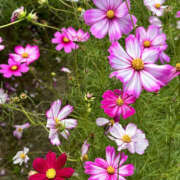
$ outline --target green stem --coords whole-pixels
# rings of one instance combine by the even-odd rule
[[[0,29],[2,29],[10,26],[18,23],[26,19],[23,18],[21,19],[20,19],[16,21],[10,23],[0,26]]]
[[[41,27],[48,28],[55,30],[60,31],[60,29],[55,27],[44,24],[42,24],[38,22],[32,21],[33,24]]]

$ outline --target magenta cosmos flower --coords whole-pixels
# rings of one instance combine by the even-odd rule
[[[47,123],[46,127],[50,129],[49,136],[49,138],[52,144],[57,146],[61,144],[60,140],[59,139],[58,132],[66,139],[68,139],[69,133],[69,131],[67,130],[75,128],[77,125],[77,120],[75,119],[65,118],[73,111],[73,107],[69,105],[64,106],[61,110],[61,100],[55,100],[57,101],[53,102],[50,108],[46,113],[47,119]]]
[[[63,27],[62,32],[63,33],[57,32],[54,34],[54,38],[52,39],[52,43],[55,44],[59,44],[56,46],[56,50],[59,51],[63,49],[64,47],[64,51],[67,53],[69,53],[73,50],[71,49],[78,49],[76,48],[80,47],[71,40],[71,36],[70,36],[65,28],[64,29]]]
[[[136,98],[133,96],[121,91],[117,89],[113,91],[111,90],[107,90],[103,95],[103,100],[101,102],[101,108],[103,108],[105,113],[111,117],[119,120],[120,116],[121,114],[122,116],[122,118],[125,119],[131,116],[135,113],[135,109],[133,107],[129,106],[129,104],[133,104],[135,102]]]
[[[145,149],[147,148],[149,144],[147,138],[146,140],[145,135],[140,129],[139,130],[135,124],[131,123],[128,124],[125,129],[118,123],[116,123],[110,130],[110,135],[112,136],[109,136],[110,139],[115,141],[118,147],[118,151],[120,151],[124,149],[129,149],[127,150],[133,154],[136,153],[141,155],[144,154]]]
[[[11,53],[9,54],[10,58],[14,59],[15,61],[23,63],[27,63],[28,65],[37,60],[40,56],[39,47],[35,45],[33,46],[32,46],[28,44],[24,49],[24,47],[19,45],[15,47],[14,52],[15,50],[15,53]]]
[[[180,11],[177,11],[176,16],[176,18],[180,18]]]
[[[164,61],[169,62],[170,60],[169,56],[163,51],[167,49],[167,47],[168,47],[166,43],[166,36],[165,34],[160,32],[160,30],[157,26],[151,25],[150,25],[146,31],[144,28],[145,27],[138,27],[136,30],[136,36],[140,42],[143,48],[152,48],[150,47],[158,48],[159,50],[159,57],[162,63],[164,63]]]
[[[22,73],[24,73],[28,72],[29,68],[26,63],[22,64],[19,62],[14,61],[13,59],[9,58],[8,62],[8,66],[7,64],[1,64],[0,67],[0,73],[4,75],[3,76],[6,78],[9,78],[13,76],[22,76]]]
[[[57,158],[56,159],[56,155],[54,152],[50,152],[46,155],[46,159],[40,158],[36,158],[33,162],[33,167],[36,172],[34,172],[32,176],[31,174],[28,179],[29,180],[64,180],[71,177],[73,175],[74,171],[75,170],[69,167],[64,167],[65,163],[66,163],[67,157],[65,153],[61,155]]]
[[[0,50],[1,52],[5,47],[5,46],[1,44],[3,41],[2,37],[0,37]]]
[[[158,79],[160,77],[165,75],[166,76],[170,74],[171,72],[172,67],[169,65],[157,65],[153,63],[156,62],[156,61],[159,55],[159,50],[156,48],[148,48],[142,49],[142,47],[140,43],[137,38],[133,35],[129,35],[129,36],[126,40],[126,51],[122,48],[118,42],[113,43],[111,47],[109,49],[110,56],[107,58],[109,58],[109,62],[111,66],[115,71],[110,74],[110,78],[114,76],[118,79],[123,83],[123,88],[125,92],[138,98],[142,90],[143,89],[144,89],[150,92],[155,92],[159,91],[161,87],[165,85],[163,82]]]
[[[85,32],[81,29],[80,28],[77,32],[74,28],[70,27],[68,29],[67,27],[67,32],[69,35],[71,40],[77,42],[84,42],[88,40],[90,36],[88,32]]]
[[[136,20],[135,16],[130,16],[126,2],[124,2],[121,0],[110,0],[112,1],[106,0],[93,0],[93,1],[95,5],[98,9],[92,9],[85,11],[84,16],[85,23],[91,27],[90,31],[96,38],[101,39],[105,37],[107,33],[108,34],[111,42],[114,41],[118,40],[121,38],[122,34],[127,34],[133,29],[133,25],[134,24],[135,25],[137,20]],[[129,6],[130,8],[130,3],[128,0]],[[132,20],[133,22],[134,23],[132,25]]]
[[[158,16],[162,16],[164,12],[164,9],[168,6],[165,6],[163,5],[165,1],[166,0],[144,0],[144,3],[147,8],[151,11],[154,12],[152,13]]]
[[[94,162],[89,161],[85,162],[85,167],[84,165],[85,171],[85,173],[91,175],[91,177],[87,179],[90,180],[118,180],[116,179],[122,180],[126,180],[124,177],[133,175],[134,173],[134,166],[131,164],[129,164],[123,165],[126,160],[127,160],[128,156],[123,153],[118,153],[118,155],[117,156],[114,147],[108,146],[106,148],[106,160],[105,160],[101,158],[96,158]]]

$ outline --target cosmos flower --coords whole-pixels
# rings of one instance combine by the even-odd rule
[[[29,128],[30,126],[30,124],[28,123],[26,123],[22,125],[14,125],[15,129],[16,128],[13,132],[13,134],[16,138],[21,139],[22,138],[23,130]]]
[[[150,25],[146,31],[144,28],[145,27],[138,27],[136,30],[136,36],[138,40],[139,40],[142,46],[142,48],[147,48],[145,49],[151,48],[155,48],[159,49],[159,56],[161,63],[164,63],[164,61],[168,62],[170,61],[170,57],[163,51],[166,50],[168,46],[166,42],[166,36],[165,34],[160,32],[160,30],[157,26],[151,25]]]
[[[67,27],[67,32],[71,40],[77,42],[84,42],[88,40],[90,36],[88,32],[85,32],[81,29],[80,28],[77,32],[74,28],[70,27],[68,29]]]
[[[26,13],[23,6],[19,8],[14,11],[13,12],[11,18],[11,22],[13,22],[17,20],[18,19],[22,18],[26,16]]]
[[[1,52],[5,47],[5,46],[1,44],[3,41],[2,37],[0,37],[0,50]]]
[[[57,44],[56,49],[57,51],[61,51],[64,47],[64,51],[67,53],[69,53],[73,50],[71,49],[78,49],[76,48],[80,47],[71,40],[71,36],[68,34],[66,29],[64,27],[62,30],[62,33],[58,32],[57,31],[54,35],[54,37],[51,42],[54,44]]]
[[[46,127],[50,129],[49,136],[49,138],[52,144],[57,146],[61,144],[60,140],[59,139],[58,132],[66,139],[68,139],[69,133],[68,129],[72,129],[76,127],[77,125],[77,120],[75,119],[67,119],[66,117],[73,111],[73,107],[69,105],[64,106],[61,110],[61,100],[57,100],[53,102],[50,108],[46,113],[47,119],[47,123]]]
[[[164,12],[164,9],[168,7],[163,5],[163,3],[166,1],[164,0],[144,0],[144,3],[147,8],[151,11],[154,12],[152,13],[158,16],[162,16]]]
[[[144,89],[150,92],[155,92],[159,91],[161,87],[165,85],[158,77],[165,75],[168,76],[171,72],[172,67],[169,65],[157,65],[153,63],[156,62],[159,55],[159,50],[156,48],[148,48],[142,49],[142,47],[140,43],[137,38],[133,35],[129,35],[126,39],[126,51],[124,51],[124,50],[118,42],[113,43],[109,49],[110,56],[109,57],[109,62],[111,66],[111,67],[116,70],[110,74],[110,77],[114,77],[114,76],[118,79],[123,83],[123,91],[129,94],[129,95],[133,95],[137,98],[139,97],[142,90],[143,89]]]
[[[25,146],[23,151],[18,151],[17,153],[13,158],[13,164],[19,164],[21,166],[23,162],[26,164],[28,162],[29,158],[27,155],[28,151],[29,153],[29,148],[26,147]]]
[[[141,155],[144,154],[145,149],[147,148],[149,144],[147,139],[145,138],[145,134],[139,129],[137,128],[135,124],[131,123],[128,124],[125,129],[123,128],[121,124],[117,123],[110,129],[110,135],[112,135],[108,137],[111,137],[109,138],[115,141],[118,147],[118,151],[120,151],[124,149],[129,149],[127,150],[133,154],[136,153]]]
[[[12,60],[14,59],[9,58],[8,63],[9,64],[1,64],[0,67],[0,73],[4,75],[3,76],[6,78],[9,78],[13,76],[22,76],[22,73],[25,73],[29,71],[29,68],[26,63],[20,64],[22,63]]]
[[[62,66],[61,71],[69,74],[71,73],[71,70],[69,68],[63,67]]]
[[[56,156],[57,155],[53,152],[50,152],[46,155],[46,159],[40,158],[36,158],[33,162],[33,167],[36,172],[34,172],[32,176],[31,174],[28,179],[29,180],[66,180],[64,179],[69,178],[73,175],[74,171],[75,170],[69,167],[64,167],[65,163],[66,163],[67,157],[65,153],[60,155],[57,159]]]
[[[90,144],[87,143],[87,140],[85,140],[81,148],[81,160],[83,161],[87,161],[88,159],[88,155],[87,155],[89,148]]]
[[[113,118],[119,119],[120,121],[120,115],[122,115],[122,118],[125,119],[131,116],[135,113],[135,109],[132,107],[128,105],[134,103],[136,99],[135,97],[124,92],[118,89],[117,89],[113,91],[111,90],[107,90],[103,95],[103,100],[101,102],[101,108],[103,108],[105,113],[109,116]]]
[[[85,173],[90,175],[90,179],[89,177],[88,180],[118,180],[116,179],[123,180],[127,180],[123,177],[130,176],[132,176],[134,173],[134,166],[131,164],[129,164],[123,165],[126,160],[127,160],[128,156],[123,153],[118,153],[118,155],[117,156],[115,150],[113,147],[109,146],[107,146],[106,149],[106,160],[105,160],[101,158],[96,158],[95,161],[96,162],[86,161],[84,166],[85,170]]]
[[[14,52],[15,50],[15,53],[11,53],[9,54],[10,58],[14,59],[15,61],[23,63],[27,63],[28,65],[37,60],[40,56],[39,47],[35,45],[33,46],[32,46],[28,44],[24,49],[24,47],[19,45],[15,47]]]
[[[0,104],[5,104],[7,102],[8,98],[8,94],[4,92],[4,91],[1,87],[0,90]]]
[[[160,19],[158,17],[154,16],[150,16],[149,19],[149,23],[152,25],[156,26],[160,28],[162,28],[162,23]]]
[[[177,11],[176,16],[176,18],[180,18],[180,11]]]
[[[127,3],[119,0],[120,1],[114,0],[109,1],[107,0],[93,0],[93,2],[97,8],[98,9],[90,9],[85,11],[84,16],[85,23],[90,26],[91,26],[90,30],[91,32],[96,38],[101,39],[105,37],[107,33],[108,34],[111,42],[118,40],[122,37],[123,34],[128,34],[133,28],[133,24],[135,25],[137,20],[136,20],[135,16],[130,16],[129,12],[128,11]],[[130,7],[130,1],[128,1],[129,5],[129,9]]]

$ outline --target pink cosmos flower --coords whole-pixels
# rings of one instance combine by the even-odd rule
[[[149,19],[149,23],[152,25],[159,27],[159,30],[161,34],[163,31],[162,27],[163,27],[161,20],[155,16],[150,16]]]
[[[87,140],[85,140],[81,148],[81,160],[83,161],[87,161],[88,157],[87,153],[88,153],[89,148],[90,144],[87,143]]]
[[[54,38],[52,39],[52,43],[55,44],[59,44],[56,46],[56,50],[59,51],[63,49],[64,47],[64,51],[67,53],[69,53],[73,50],[71,49],[78,49],[76,48],[80,47],[71,40],[71,36],[68,34],[66,29],[64,28],[63,27],[62,32],[63,33],[57,32],[54,34]]]
[[[147,139],[145,138],[145,134],[139,129],[137,129],[137,127],[135,124],[131,123],[128,124],[125,129],[123,128],[121,124],[117,123],[111,128],[110,133],[111,136],[109,136],[110,139],[115,141],[118,147],[118,151],[120,151],[124,149],[129,149],[127,150],[133,154],[136,153],[141,155],[144,154],[145,149],[147,148],[149,144]]]
[[[150,25],[146,31],[144,28],[145,27],[138,27],[136,30],[136,36],[140,42],[142,46],[142,48],[147,48],[147,49],[152,47],[154,48],[158,48],[159,50],[159,57],[161,62],[164,63],[164,61],[168,62],[170,61],[170,57],[163,51],[167,49],[167,47],[168,47],[166,43],[166,36],[165,34],[160,32],[160,30],[157,26],[151,25]]]
[[[39,47],[35,45],[33,46],[32,46],[28,44],[24,49],[24,47],[19,45],[15,47],[14,52],[15,50],[15,53],[11,53],[9,54],[10,58],[11,58],[18,62],[24,63],[24,62],[28,64],[28,65],[37,60],[40,56]]]
[[[91,26],[90,30],[91,32],[96,38],[100,39],[104,38],[108,33],[111,42],[118,40],[121,38],[122,34],[128,34],[133,29],[133,25],[134,24],[135,25],[137,20],[136,20],[135,16],[130,16],[126,2],[124,2],[121,0],[110,0],[112,1],[106,0],[93,0],[93,2],[97,8],[98,9],[92,9],[85,11],[84,16],[85,23],[90,26]],[[128,1],[129,5],[129,9],[130,7],[130,1]],[[132,25],[132,20],[133,22],[134,23]]]
[[[22,16],[22,17],[27,14],[26,13],[24,10],[24,7],[23,6],[19,8],[14,11],[13,12],[11,18],[11,22],[14,22],[15,21]]]
[[[135,113],[135,109],[133,107],[129,106],[129,104],[133,104],[135,102],[136,98],[133,96],[121,91],[117,89],[113,91],[111,90],[107,90],[103,95],[103,100],[101,102],[101,108],[103,108],[105,113],[111,117],[114,118],[120,119],[120,115],[122,115],[122,118],[125,119],[131,116]]]
[[[113,43],[111,47],[109,49],[110,56],[109,57],[109,62],[111,66],[111,67],[116,70],[110,74],[110,78],[114,76],[122,82],[124,91],[130,95],[134,95],[137,99],[139,97],[142,90],[143,89],[144,89],[150,92],[155,92],[159,91],[161,87],[165,85],[162,81],[158,79],[158,77],[166,75],[167,77],[171,72],[172,67],[169,65],[157,65],[153,63],[156,62],[156,61],[159,55],[159,50],[156,48],[148,48],[142,49],[142,47],[140,43],[137,38],[133,35],[129,35],[126,39],[126,51],[122,48],[118,42]]]
[[[22,73],[24,73],[28,72],[29,68],[27,65],[28,64],[23,63],[25,64],[22,64],[19,62],[14,61],[13,59],[9,58],[8,62],[8,66],[7,64],[1,64],[0,67],[0,73],[4,75],[3,76],[6,78],[9,78],[13,76],[22,76]]]
[[[29,128],[30,126],[30,124],[28,123],[26,123],[22,125],[17,125],[13,126],[16,128],[13,132],[13,134],[16,138],[21,139],[22,138],[23,130]]]
[[[70,27],[68,29],[67,27],[67,32],[69,35],[71,40],[77,42],[84,42],[88,40],[90,36],[88,32],[85,32],[81,29],[80,28],[77,32],[74,28]]]
[[[177,11],[176,16],[176,18],[180,18],[180,11]]]
[[[85,173],[90,175],[91,177],[87,179],[90,180],[118,180],[116,179],[123,180],[127,180],[123,177],[129,176],[132,176],[134,173],[134,168],[133,164],[129,164],[123,165],[126,160],[127,160],[128,156],[123,153],[118,153],[118,155],[117,156],[114,147],[108,146],[106,148],[106,160],[105,160],[101,158],[97,158],[96,157],[95,162],[88,161],[86,162],[85,163],[84,169],[85,167]]]
[[[1,44],[3,41],[2,37],[0,37],[0,50],[1,52],[5,47],[5,46]]]
[[[162,16],[164,12],[164,9],[168,7],[163,5],[163,2],[164,4],[165,0],[144,0],[144,3],[146,7],[156,15],[158,16]]]
[[[47,119],[47,123],[46,127],[50,129],[49,136],[49,138],[52,144],[57,146],[61,144],[60,140],[59,139],[58,132],[66,139],[68,139],[69,133],[68,129],[72,129],[76,127],[77,125],[77,120],[75,119],[66,119],[67,116],[73,111],[73,107],[69,105],[64,106],[61,110],[61,100],[57,100],[53,102],[50,108],[46,113]]]

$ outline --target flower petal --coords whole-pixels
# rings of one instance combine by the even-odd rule
[[[58,114],[58,119],[62,120],[63,119],[69,115],[73,110],[73,106],[69,105],[65,105],[67,106],[64,106]]]

